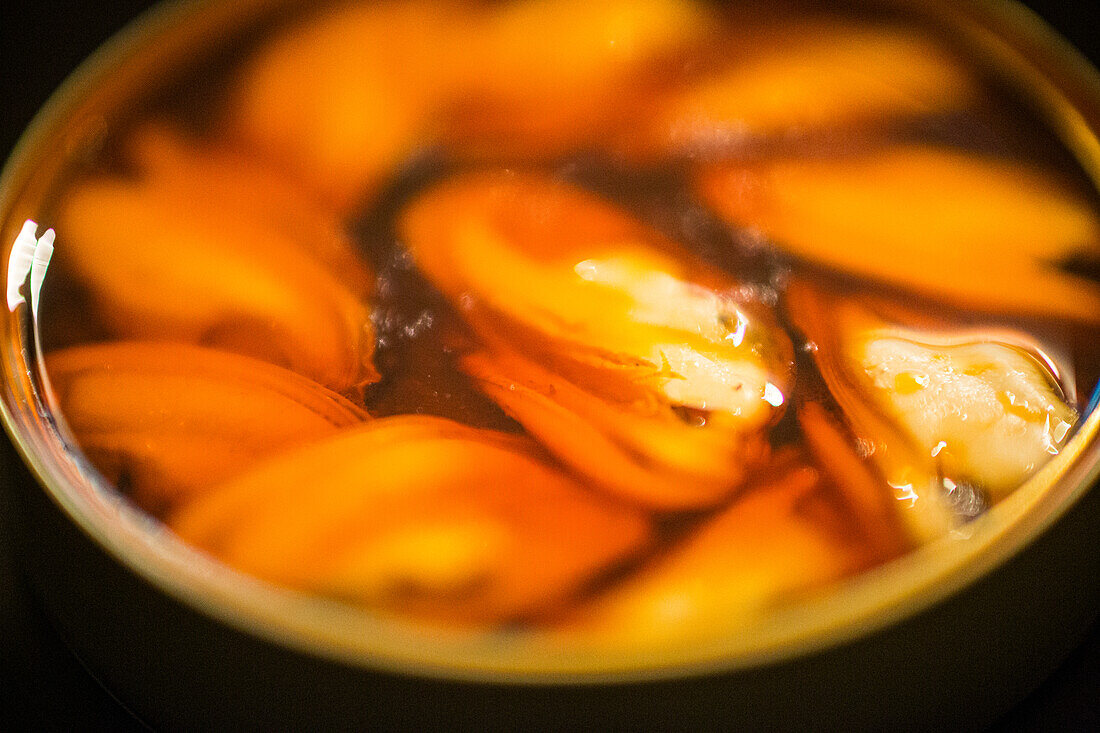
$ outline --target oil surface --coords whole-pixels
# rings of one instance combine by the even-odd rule
[[[49,368],[65,416],[91,459],[112,483],[182,536],[231,566],[274,582],[421,621],[480,629],[525,628],[632,644],[640,639],[732,633],[742,623],[975,521],[1065,446],[1098,385],[1098,194],[1068,151],[1028,108],[1025,95],[930,22],[858,4],[708,4],[527,2],[508,3],[379,3],[274,13],[211,57],[192,60],[136,99],[58,181],[39,218],[58,230],[57,259],[40,317]]]

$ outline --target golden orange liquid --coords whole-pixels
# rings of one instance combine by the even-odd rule
[[[1100,286],[1094,278],[1100,229],[1096,190],[1010,84],[928,24],[864,6],[824,12],[796,3],[719,7],[682,1],[589,3],[527,0],[511,3],[379,3],[336,6],[281,20],[234,51],[176,72],[110,132],[100,155],[59,187],[42,219],[58,230],[57,258],[41,317],[51,378],[67,421],[103,475],[183,537],[232,567],[282,585],[429,622],[483,629],[519,626],[615,640],[734,632],[740,623],[897,556],[980,515],[1063,446],[1096,384]],[[1024,445],[1015,464],[981,442],[995,430]],[[947,365],[941,376],[875,354],[917,343],[903,358]],[[960,407],[925,423],[935,403],[901,398],[932,394]],[[998,410],[970,445],[964,438],[985,407]],[[901,397],[876,392],[881,376]]]

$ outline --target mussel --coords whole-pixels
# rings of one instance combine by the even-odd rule
[[[683,64],[683,50],[708,42],[717,29],[714,14],[700,4],[686,0],[608,0],[604,2],[527,0],[515,3],[487,6],[471,16],[466,42],[455,53],[452,64],[459,77],[453,94],[442,107],[446,143],[461,157],[545,159],[590,146],[606,137],[609,130],[635,124],[634,110],[665,67]]]
[[[634,575],[593,597],[556,623],[556,631],[571,640],[583,639],[593,644],[636,649],[702,639],[718,639],[737,633],[775,608],[818,593],[840,578],[885,558],[865,544],[861,529],[832,491],[833,487],[796,451],[778,451],[764,480],[743,491],[731,505],[701,522],[690,535],[667,550]]]
[[[1100,319],[1100,285],[1059,268],[1059,263],[1100,243],[1100,220],[1086,195],[1052,172],[1024,163],[927,145],[904,145],[875,149],[851,156],[812,158],[778,157],[751,163],[716,164],[700,168],[696,186],[704,199],[733,225],[760,233],[769,242],[798,258],[859,277],[865,277],[953,304],[990,312],[1059,317],[1092,323]]]
[[[651,527],[646,515],[595,494],[551,464],[537,445],[525,437],[469,427],[441,417],[403,416],[380,419],[282,455],[185,503],[167,519],[177,535],[235,568],[271,582],[319,593],[386,612],[465,627],[507,624],[564,601],[600,573],[640,551],[650,539]]]
[[[73,347],[47,354],[46,368],[63,417],[85,453],[102,474],[148,510],[159,514],[246,469],[261,459],[355,425],[368,418],[364,411],[339,395],[295,373],[244,356],[170,342],[116,342]]]
[[[888,321],[869,308],[800,281],[789,288],[787,302],[792,319],[815,347],[814,356],[826,383],[852,430],[893,491],[915,536],[921,540],[934,537],[975,515],[1023,483],[1064,447],[1078,418],[1042,354],[1023,337],[942,326],[938,329]]]
[[[415,0],[411,2],[344,3],[315,11],[263,44],[243,66],[229,100],[228,119],[234,135],[257,154],[306,184],[342,212],[348,212],[371,196],[387,175],[429,135],[429,112],[449,80],[446,60],[450,27],[462,23],[466,13],[456,3]]]
[[[94,308],[111,334],[120,338],[161,339],[229,349],[284,366],[338,391],[353,390],[377,379],[372,362],[374,339],[367,303],[373,282],[369,269],[359,260],[336,215],[304,194],[292,184],[253,161],[226,150],[197,147],[163,126],[148,126],[136,131],[130,147],[136,175],[81,180],[65,193],[58,215],[58,261],[75,275],[92,296]]]
[[[457,306],[485,347],[465,359],[464,367],[500,405],[568,465],[607,488],[651,506],[681,508],[711,504],[726,496],[765,449],[762,434],[782,413],[792,368],[791,344],[764,309],[738,299],[735,282],[621,210],[580,189],[534,174],[487,172],[455,177],[427,191],[412,203],[400,219],[402,238],[420,269]]]
[[[752,35],[751,45],[740,39],[725,50],[720,67],[691,75],[644,103],[635,125],[623,136],[619,146],[635,157],[648,158],[670,155],[687,155],[701,159],[737,156],[759,148],[810,138],[821,140],[862,130],[884,131],[913,118],[958,110],[980,97],[975,80],[951,53],[916,30],[883,23],[812,18],[781,30],[766,26]]]

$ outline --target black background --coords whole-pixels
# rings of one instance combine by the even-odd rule
[[[10,539],[14,520],[6,485],[10,480],[12,454],[5,440],[2,449],[4,474],[0,476],[0,728],[61,730],[141,728],[84,670],[59,641],[27,591],[15,565]],[[73,69],[101,43],[152,3],[133,0],[77,3],[29,1],[16,11],[10,1],[0,6],[0,158],[5,157],[40,106]],[[1100,624],[1094,624],[1089,635],[1052,677],[995,726],[999,730],[1100,730]],[[1100,26],[1097,0],[1066,0],[1045,2],[1036,0],[1027,3],[1089,57],[1095,65],[1100,65]],[[1092,546],[1081,551],[1098,552]]]

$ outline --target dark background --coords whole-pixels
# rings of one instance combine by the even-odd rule
[[[26,589],[15,564],[10,539],[14,528],[7,483],[10,479],[11,448],[2,437],[0,475],[0,728],[60,730],[141,728],[82,668],[58,639]],[[0,5],[0,158],[5,158],[39,107],[72,70],[100,44],[152,3],[130,0],[75,3],[29,1],[16,11],[11,2]],[[1100,730],[1100,624],[1094,624],[1089,635],[1052,676],[995,727],[999,730]],[[1090,58],[1095,65],[1100,65],[1100,4],[1095,0],[1033,0],[1027,3]],[[1092,546],[1081,551],[1098,552]]]

